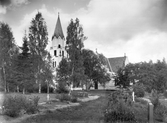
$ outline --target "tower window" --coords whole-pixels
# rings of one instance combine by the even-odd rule
[[[54,61],[53,63],[53,68],[54,66]]]
[[[54,50],[54,56],[57,56],[57,52],[58,51]]]
[[[62,55],[64,58],[64,51],[62,51]]]
[[[61,48],[61,45],[59,43],[58,48]]]
[[[59,56],[61,56],[61,50],[59,53]]]
[[[56,66],[56,60],[55,62],[55,68]]]

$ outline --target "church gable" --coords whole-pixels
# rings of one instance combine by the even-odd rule
[[[112,58],[108,58],[108,62],[107,65],[110,71],[112,72],[117,73],[117,71],[121,68],[125,67],[128,63],[128,60],[126,56],[122,57],[118,57]]]

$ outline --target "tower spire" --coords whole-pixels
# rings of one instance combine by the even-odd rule
[[[62,28],[60,19],[59,15],[59,11],[58,13],[58,17],[56,25],[52,39],[54,37],[59,38],[59,35],[63,40],[64,36]]]

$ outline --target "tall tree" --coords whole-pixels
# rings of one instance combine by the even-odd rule
[[[41,93],[42,76],[42,74],[44,70],[45,62],[48,52],[46,49],[46,47],[48,43],[48,35],[46,23],[43,18],[41,13],[39,12],[38,12],[35,17],[36,18],[33,18],[31,22],[31,26],[29,28],[29,42],[30,52],[32,53],[34,61],[33,64],[34,62],[34,69],[36,69],[35,75],[36,79],[36,81],[39,85],[39,93]]]
[[[1,79],[3,79],[3,83],[5,92],[7,92],[7,77],[6,77],[8,73],[7,74],[7,70],[11,69],[10,68],[12,56],[14,52],[12,51],[14,51],[16,46],[15,43],[12,31],[11,30],[11,29],[8,24],[1,22],[0,23],[0,67],[2,76]]]
[[[72,19],[68,27],[67,28],[67,38],[66,36],[67,44],[67,51],[69,55],[69,60],[71,68],[71,81],[74,87],[76,86],[80,86],[82,83],[85,77],[84,74],[83,59],[81,53],[82,55],[82,50],[84,46],[83,41],[86,40],[86,37],[84,36],[83,29],[79,22],[79,19],[77,19],[76,18],[75,23]]]
[[[110,76],[105,66],[106,62],[105,59],[106,59],[104,55],[100,54],[100,56],[99,58],[99,54],[95,54],[93,51],[85,49],[83,49],[82,53],[83,57],[85,72],[85,74],[89,80],[88,80],[86,84],[88,86],[89,84],[88,90],[92,81],[93,81],[95,85],[95,89],[98,89],[98,83],[103,84],[101,85],[105,85],[106,82],[110,81]]]
[[[33,74],[33,69],[31,56],[29,52],[28,41],[26,34],[25,35],[23,38],[23,46],[21,47],[22,51],[22,53],[21,53],[17,56],[13,62],[13,71],[14,69],[13,79],[16,81],[17,85],[17,89],[22,88],[24,94],[26,89],[27,91],[33,84],[34,77]]]

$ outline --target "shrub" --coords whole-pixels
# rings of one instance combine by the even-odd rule
[[[74,103],[78,101],[77,97],[74,97],[72,96],[70,101]]]
[[[71,94],[73,97],[81,98],[86,97],[88,97],[88,93],[86,92],[84,92],[72,91]]]
[[[109,94],[108,103],[108,105],[106,111],[104,113],[104,117],[106,122],[108,122],[112,123],[118,121],[123,121],[134,122],[136,121],[135,116],[132,109],[133,105],[133,103],[131,97],[128,92],[122,91],[115,91],[117,92],[113,92],[110,96]]]
[[[167,98],[167,91],[165,91],[163,95],[164,95],[165,98]]]
[[[70,94],[58,94],[60,95],[56,95],[56,98],[60,100],[61,102],[68,101],[73,102],[74,103],[78,101],[77,98],[77,97],[69,95]]]
[[[70,101],[71,100],[71,96],[67,94],[58,94],[60,95],[56,95],[56,98],[60,100],[61,102],[66,101]]]
[[[65,93],[65,94],[69,93],[69,90],[67,86],[62,82],[63,83],[59,82],[57,87],[56,90],[57,93]]]
[[[7,96],[4,101],[3,104],[4,108],[3,113],[4,114],[11,117],[16,117],[25,113],[35,113],[38,109],[38,104],[37,97],[33,97],[35,98],[32,100],[28,100],[25,96],[17,95],[15,96]]]
[[[144,97],[145,92],[145,88],[143,84],[137,83],[136,83],[133,88],[134,92],[137,97]]]
[[[155,108],[154,109],[154,117],[156,120],[163,121],[163,117],[167,115],[167,110],[166,106],[165,106],[161,104],[160,104]]]

